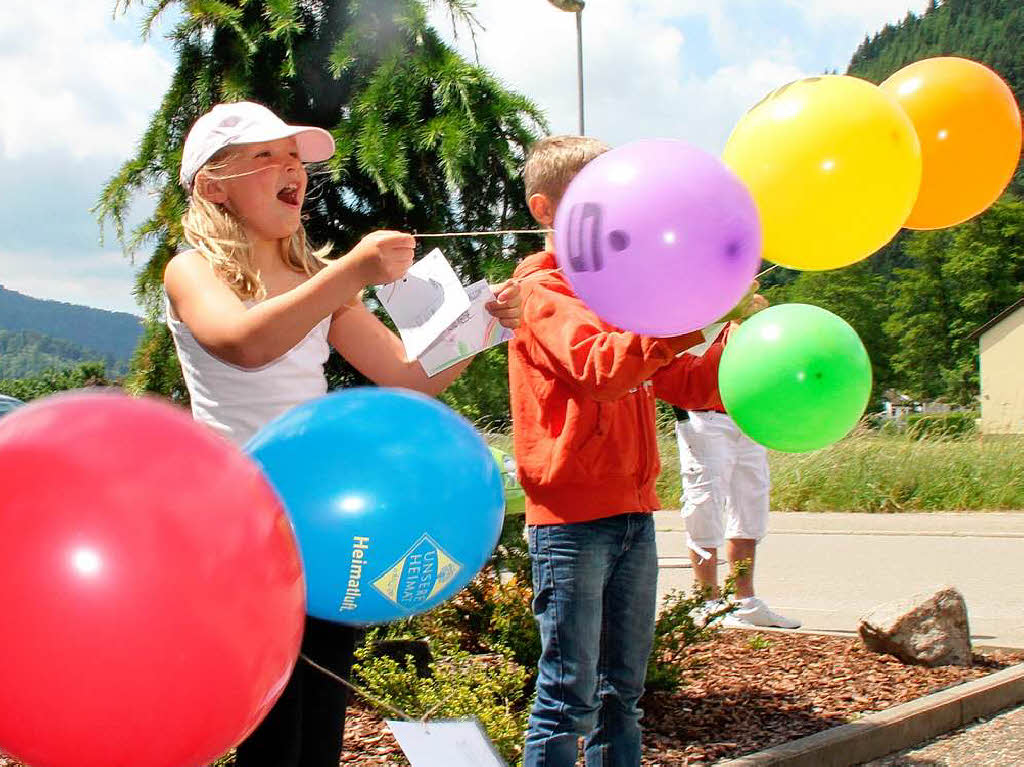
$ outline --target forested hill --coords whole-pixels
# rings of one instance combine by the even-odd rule
[[[852,57],[847,73],[879,83],[904,66],[920,59],[944,55],[962,56],[984,63],[999,73],[1015,93],[1018,104],[1024,103],[1024,0],[933,0],[926,12],[920,16],[910,14],[899,24],[888,26],[862,43]],[[1013,190],[1019,196],[1024,195],[1024,171],[1019,165]]]
[[[978,345],[969,333],[1024,294],[1024,175],[1020,165],[1008,193],[987,212],[957,227],[933,232],[903,232],[879,252],[854,265],[834,271],[800,273],[779,269],[766,276],[765,291],[773,303],[800,302],[821,306],[843,317],[858,331],[867,348],[873,364],[876,397],[890,387],[920,399],[942,398],[952,402],[971,404],[978,392]],[[909,63],[934,56],[957,55],[985,63],[1007,81],[1021,105],[1024,92],[1024,0],[934,0],[921,16],[912,15],[866,39],[853,55],[847,73],[879,83]]]
[[[0,369],[5,372],[0,378],[21,376],[64,364],[73,365],[84,360],[105,361],[109,373],[120,372],[129,360],[142,332],[141,320],[133,315],[55,301],[38,299],[7,289],[0,285]],[[5,361],[9,364],[7,370],[2,366]]]

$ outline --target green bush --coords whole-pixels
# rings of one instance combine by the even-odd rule
[[[515,661],[533,674],[540,654],[540,642],[538,629],[532,613],[532,589],[529,576],[521,572],[512,574],[504,583],[493,568],[487,568],[453,598],[421,617],[417,629],[430,640],[432,645],[440,647],[453,647],[472,653],[502,653]]]
[[[489,628],[489,642],[492,648],[510,657],[529,671],[529,681],[531,685],[541,650],[541,643],[538,627],[532,611],[532,587],[530,581],[520,574],[516,574],[494,591]]]
[[[103,362],[86,362],[70,368],[54,369],[47,370],[30,377],[0,380],[0,394],[11,396],[26,402],[60,392],[89,387],[116,385],[107,376]]]
[[[915,414],[907,416],[907,435],[913,439],[954,439],[973,435],[976,431],[976,425],[977,413],[970,411],[954,411],[940,414]]]
[[[505,344],[484,351],[476,357],[466,371],[440,394],[440,400],[473,422],[482,431],[511,429],[509,398],[507,349]]]
[[[735,593],[735,581],[737,576],[746,572],[749,566],[749,562],[739,562],[734,573],[727,577],[719,595],[724,607],[701,620],[694,617],[696,611],[703,606],[709,595],[708,590],[695,583],[689,595],[679,590],[673,590],[665,595],[655,626],[653,646],[647,669],[645,687],[648,692],[676,690],[685,678],[687,668],[684,659],[686,649],[692,645],[713,640],[718,632],[718,619],[734,611],[737,607],[729,600]]]
[[[414,718],[426,717],[437,719],[474,717],[479,720],[497,749],[509,763],[518,763],[521,758],[524,734],[528,712],[522,701],[526,672],[521,666],[503,655],[474,656],[463,650],[457,650],[431,664],[432,675],[426,679],[417,675],[414,662],[408,658],[404,666],[389,657],[373,657],[367,645],[357,651],[354,671],[355,681],[374,697],[400,709]],[[381,708],[381,713],[389,717],[394,716],[393,712]]]

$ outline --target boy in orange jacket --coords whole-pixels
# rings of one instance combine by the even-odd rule
[[[641,750],[640,711],[638,706],[653,638],[656,604],[657,559],[652,511],[660,508],[654,489],[660,466],[655,434],[653,382],[685,399],[708,388],[713,368],[677,364],[677,355],[706,340],[700,331],[671,338],[648,338],[607,325],[576,297],[557,265],[550,236],[544,251],[525,258],[513,273],[522,289],[522,322],[509,345],[509,369],[515,457],[525,496],[534,593],[533,608],[542,639],[536,698],[529,720],[523,767],[573,767],[577,757],[577,737],[583,734],[587,767],[639,766]],[[589,137],[561,136],[537,141],[527,159],[524,175],[529,210],[541,226],[551,228],[557,205],[572,178],[586,163],[609,148]]]

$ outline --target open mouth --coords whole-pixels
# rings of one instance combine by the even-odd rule
[[[299,204],[299,192],[297,184],[289,184],[280,190],[277,194],[278,199],[288,205],[297,207]]]

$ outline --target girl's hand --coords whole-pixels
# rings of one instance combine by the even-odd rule
[[[504,327],[513,329],[521,325],[522,311],[522,301],[521,292],[518,281],[513,278],[503,283],[491,286],[495,296],[495,300],[487,303],[485,307]]]
[[[364,237],[350,253],[348,257],[354,257],[359,261],[361,278],[365,285],[381,285],[391,283],[402,277],[413,263],[415,239],[412,235],[395,231],[382,230],[374,232]]]

